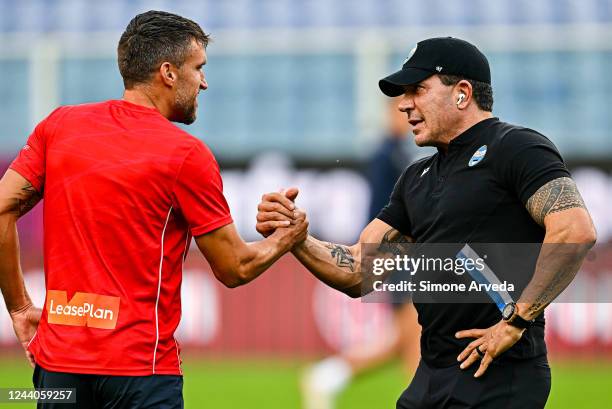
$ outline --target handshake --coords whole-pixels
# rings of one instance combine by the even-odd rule
[[[256,229],[265,239],[261,242],[274,247],[272,253],[277,254],[276,259],[289,250],[316,278],[331,287],[352,297],[359,297],[363,295],[362,288],[364,284],[361,269],[362,244],[369,243],[384,245],[398,241],[409,241],[396,230],[378,219],[373,220],[363,231],[358,242],[351,246],[321,241],[308,234],[308,221],[304,211],[297,209],[294,202],[298,194],[298,189],[292,188],[278,192],[264,194],[258,208]]]
[[[297,188],[289,188],[289,189],[278,192],[264,194],[258,208],[256,230],[264,237],[273,237],[288,244],[291,249],[304,243],[308,236],[308,228],[309,224],[305,212],[297,208],[294,203],[299,192]]]

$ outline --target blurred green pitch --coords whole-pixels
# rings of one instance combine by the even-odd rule
[[[275,360],[205,360],[192,356],[186,356],[184,365],[185,379],[184,391],[186,408],[201,408],[230,409],[239,408],[300,409],[299,386],[299,377],[303,362]],[[552,361],[553,383],[547,409],[597,409],[612,408],[611,388],[612,384],[612,363]],[[372,374],[358,378],[339,398],[338,409],[393,409],[397,398],[404,388],[403,377],[399,365],[389,365]],[[31,371],[25,361],[15,357],[0,359],[0,387],[31,387]],[[0,408],[34,408],[34,404],[0,404]]]

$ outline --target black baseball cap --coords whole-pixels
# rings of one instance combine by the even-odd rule
[[[416,84],[435,74],[460,76],[464,78],[491,84],[490,68],[487,58],[477,47],[467,41],[451,37],[438,37],[420,41],[411,51],[400,70],[380,80],[379,87],[384,94],[390,97],[395,97],[404,94],[404,86]]]

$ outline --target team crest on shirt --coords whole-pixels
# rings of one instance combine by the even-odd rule
[[[476,165],[485,157],[487,150],[487,145],[483,145],[474,153],[468,162],[468,167],[472,167]]]

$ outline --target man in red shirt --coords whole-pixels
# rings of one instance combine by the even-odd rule
[[[306,238],[308,224],[302,213],[297,223],[280,222],[275,233],[261,242],[245,243],[236,231],[223,193],[218,164],[206,145],[170,122],[192,123],[196,118],[197,94],[208,87],[201,68],[206,64],[206,48],[209,38],[195,22],[170,13],[151,11],[134,17],[121,37],[118,48],[118,63],[125,87],[124,99],[58,108],[38,125],[0,183],[0,286],[17,335],[35,369],[34,382],[37,388],[76,388],[77,407],[168,408],[182,407],[182,375],[179,347],[173,336],[181,316],[180,286],[183,261],[192,237],[210,264],[215,276],[229,288],[250,282],[295,245]],[[44,266],[47,292],[43,312],[33,307],[25,288],[20,267],[16,220],[44,198]],[[57,407],[52,404],[38,404],[42,407]]]

